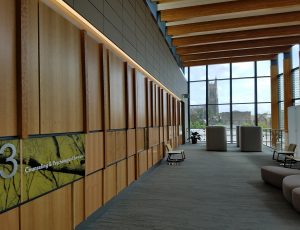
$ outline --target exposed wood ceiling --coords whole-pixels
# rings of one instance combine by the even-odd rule
[[[171,36],[178,55],[179,55],[184,66],[190,66],[231,62],[262,60],[272,59],[276,57],[276,54],[289,50],[292,45],[300,43],[300,0],[151,0],[157,3],[157,7],[162,21],[166,22],[167,34]]]

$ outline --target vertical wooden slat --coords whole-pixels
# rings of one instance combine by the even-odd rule
[[[81,51],[82,79],[82,84],[83,90],[82,88],[83,94],[83,131],[88,134],[89,130],[89,100],[88,78],[88,55],[87,36],[87,32],[83,30],[81,30]]]
[[[292,88],[291,69],[292,68],[291,61],[291,49],[290,52],[285,52],[284,55],[284,119],[284,128],[285,132],[288,132],[288,107],[292,106]]]

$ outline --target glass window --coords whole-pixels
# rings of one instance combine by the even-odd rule
[[[254,102],[254,78],[252,79],[236,79],[232,80],[232,102],[235,103],[241,103]]]
[[[283,61],[284,57],[283,53],[280,53],[278,56],[278,73],[281,74],[283,73]]]
[[[214,81],[209,81],[208,84],[208,104],[219,104],[230,103],[230,81],[228,80],[218,80]]]
[[[257,61],[257,76],[270,76],[271,74],[271,62],[268,60],[264,61]]]
[[[292,72],[292,76],[293,88],[292,86],[293,92],[293,99],[295,99],[300,98],[300,84],[299,73],[299,69],[300,68],[296,69],[293,71]]]
[[[258,103],[257,107],[258,121],[258,126],[261,126],[263,128],[271,128],[271,103]]]
[[[294,103],[295,107],[297,105],[300,105],[300,100],[298,99],[299,100],[295,100]]]
[[[223,125],[227,127],[228,129],[230,126],[230,105],[208,105],[208,124],[211,125]]]
[[[241,62],[239,63],[233,63],[232,66],[232,78],[252,77],[254,77],[254,62]]]
[[[206,127],[206,107],[205,105],[201,105],[199,106],[191,106],[190,109],[190,125],[191,129],[201,129]]]
[[[257,78],[257,98],[258,102],[271,102],[271,78],[269,77],[264,77],[262,78]]]
[[[198,66],[194,67],[190,67],[190,81],[193,81],[206,80],[206,66]]]
[[[233,125],[234,127],[238,125],[240,126],[243,125],[254,125],[254,104],[233,104],[232,107],[232,111]]]
[[[279,107],[278,105],[279,109],[279,127],[280,129],[284,129],[284,102],[279,102]]]
[[[296,68],[299,67],[299,45],[294,45],[292,48],[292,68]]]
[[[184,70],[184,76],[187,82],[188,80],[188,67],[185,67]]]
[[[206,83],[205,81],[203,82],[191,82],[190,85],[190,103],[191,105],[195,105],[206,104]]]
[[[283,74],[282,74],[278,76],[278,99],[279,101],[283,101],[284,99],[284,85],[283,78]]]
[[[208,65],[208,79],[210,80],[219,79],[230,78],[230,65],[228,64],[218,64],[214,65]]]

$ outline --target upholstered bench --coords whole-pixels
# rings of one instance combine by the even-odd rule
[[[276,166],[263,166],[261,169],[261,176],[264,181],[279,188],[282,188],[282,183],[283,179],[287,176],[300,174],[300,170],[287,168]]]
[[[285,177],[282,182],[282,191],[284,196],[288,202],[292,203],[292,193],[293,189],[300,187],[300,175],[290,175]]]
[[[294,208],[299,212],[300,212],[300,187],[296,188],[295,187],[292,191],[292,203]]]

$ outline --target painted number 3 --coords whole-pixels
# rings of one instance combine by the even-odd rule
[[[4,155],[4,151],[8,148],[12,149],[11,150],[11,154],[10,156],[6,158],[6,162],[11,162],[12,164],[12,171],[9,175],[5,174],[3,170],[0,170],[0,176],[3,178],[7,179],[11,178],[16,174],[18,165],[16,160],[14,158],[16,154],[16,149],[14,145],[9,143],[5,144],[0,148],[0,155]]]

